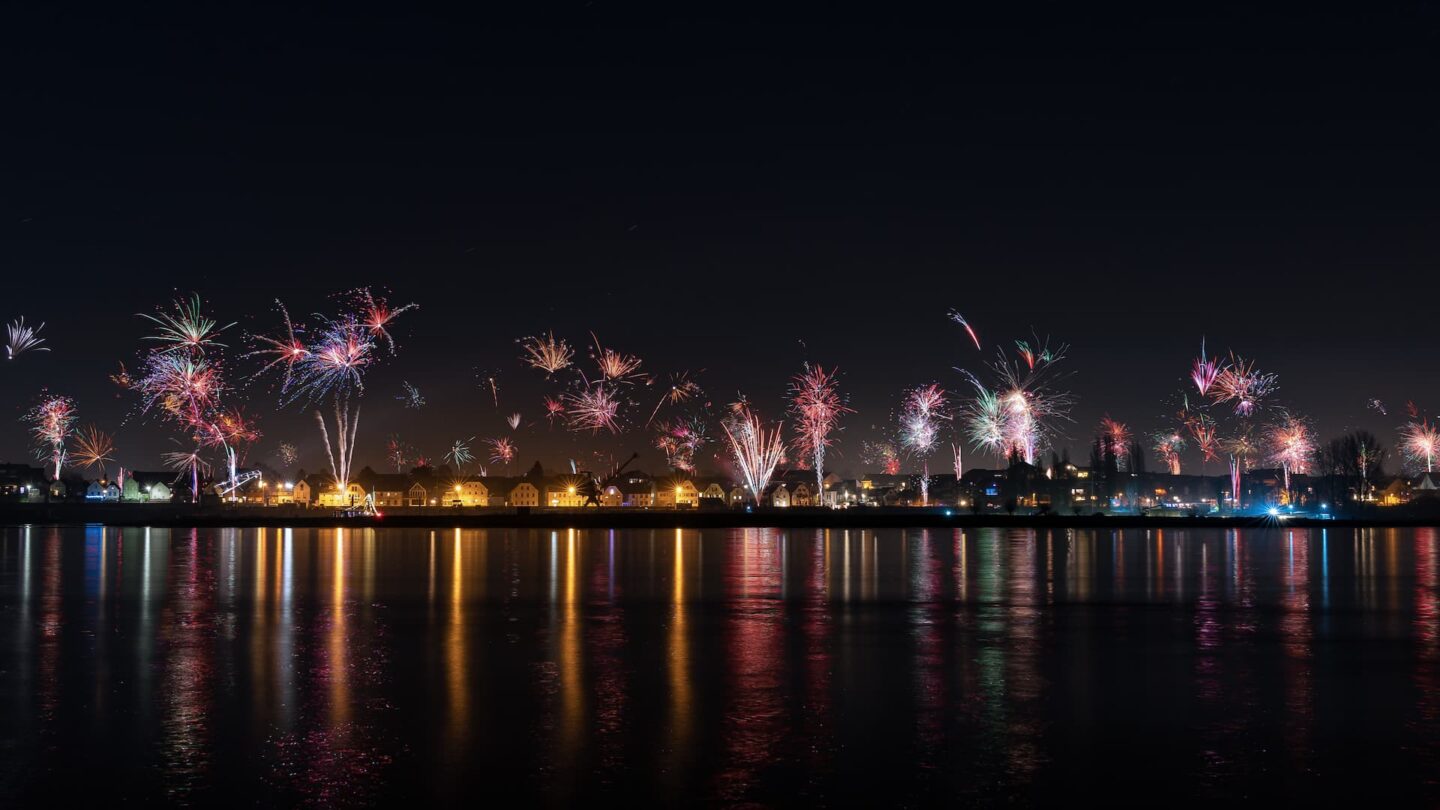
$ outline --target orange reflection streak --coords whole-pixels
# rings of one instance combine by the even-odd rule
[[[449,708],[447,720],[447,735],[454,751],[464,750],[460,745],[468,736],[470,707],[469,702],[468,684],[463,547],[460,528],[455,528],[452,543],[452,550],[449,616],[445,645],[445,661],[447,693]]]
[[[688,633],[686,609],[685,554],[683,530],[677,528],[675,532],[671,624],[668,636],[668,653],[667,658],[671,703],[671,731],[670,750],[677,759],[688,754],[691,732],[692,696],[689,666]],[[678,775],[681,763],[677,762],[671,770]]]
[[[329,661],[330,715],[332,727],[339,728],[349,722],[350,716],[349,698],[350,694],[346,604],[347,570],[347,554],[345,529],[337,528],[332,553],[332,591],[331,610],[327,649]]]
[[[256,693],[257,704],[263,705],[267,703],[268,684],[267,670],[270,663],[271,637],[267,580],[267,529],[259,528],[254,543],[255,554],[253,563],[255,578],[251,610],[250,660],[251,680]],[[259,722],[264,713],[258,711],[252,716]]]
[[[561,762],[568,767],[575,763],[584,729],[584,697],[583,693],[578,596],[576,535],[575,529],[568,529],[566,537],[563,581],[562,620],[559,649],[559,665],[561,702],[560,739]]]

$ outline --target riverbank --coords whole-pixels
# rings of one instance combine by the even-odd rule
[[[824,528],[847,529],[1000,527],[1005,528],[1109,528],[1113,529],[1305,527],[1395,527],[1440,526],[1440,516],[1396,509],[1376,510],[1370,514],[1319,518],[1311,516],[1173,516],[973,513],[945,508],[861,508],[842,510],[795,508],[739,510],[454,508],[450,509],[390,509],[380,516],[346,516],[329,509],[197,506],[186,504],[63,504],[0,504],[0,524],[31,524],[178,527],[327,527],[599,529],[750,528]]]

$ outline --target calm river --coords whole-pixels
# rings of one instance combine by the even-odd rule
[[[1440,804],[1440,531],[1430,529],[1209,531],[852,531],[162,530],[32,526],[0,528],[0,806],[62,806],[74,802],[258,805],[473,804],[483,801],[769,804],[898,805],[949,802],[1071,802],[1087,797],[1123,803],[1280,798]]]

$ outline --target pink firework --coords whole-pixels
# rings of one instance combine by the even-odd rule
[[[670,385],[658,401],[646,423],[647,427],[653,422],[661,407],[667,404],[675,405],[687,402],[702,395],[703,391],[698,384],[690,380],[688,371],[671,374]]]
[[[596,382],[587,385],[576,393],[565,395],[564,402],[569,428],[575,431],[590,430],[593,434],[605,429],[615,434],[621,431],[617,419],[620,402],[614,395],[610,387],[604,382]]]
[[[1217,404],[1233,402],[1235,415],[1245,417],[1252,416],[1262,400],[1277,388],[1277,378],[1274,374],[1262,373],[1256,369],[1253,362],[1232,356],[1231,361],[1217,376],[1210,390],[1210,396]]]
[[[401,440],[397,434],[393,434],[387,439],[386,452],[387,458],[397,473],[402,472],[408,460],[409,454],[409,448]]]
[[[1205,351],[1204,341],[1202,339],[1202,350],[1200,356],[1192,362],[1191,379],[1201,396],[1208,396],[1211,389],[1224,367],[1222,363],[1215,358],[1207,358]]]
[[[1440,432],[1425,418],[1419,418],[1411,421],[1401,428],[1400,432],[1402,453],[1409,462],[1417,467],[1423,465],[1427,474],[1433,471],[1434,460],[1440,453]]]
[[[1302,418],[1283,412],[1276,424],[1270,427],[1266,436],[1272,460],[1281,465],[1285,492],[1290,492],[1290,477],[1292,473],[1305,474],[1315,451],[1315,444],[1309,424]]]
[[[832,443],[830,435],[837,427],[841,416],[854,411],[847,407],[839,393],[835,370],[827,371],[820,365],[811,366],[807,365],[804,372],[792,378],[790,411],[797,421],[798,431],[795,443],[801,455],[809,460],[816,474],[817,493],[823,492],[823,469],[826,450]]]
[[[165,344],[160,351],[174,351],[191,352],[203,354],[206,349],[225,346],[214,340],[218,333],[234,325],[219,326],[217,321],[206,317],[201,312],[201,298],[192,294],[191,298],[175,300],[173,312],[161,311],[154,315],[142,313],[138,316],[151,321],[159,326],[156,334],[145,338]]]
[[[545,396],[543,402],[546,418],[553,425],[555,419],[565,417],[565,406],[561,399],[553,397]]]
[[[77,417],[75,402],[69,396],[44,396],[41,401],[28,412],[24,418],[30,424],[39,457],[49,457],[53,470],[52,479],[58,480],[66,458],[66,442],[70,435]]]
[[[281,388],[286,388],[290,385],[295,364],[303,360],[310,354],[310,350],[296,335],[296,330],[287,310],[281,302],[276,301],[276,305],[282,315],[285,332],[277,338],[252,334],[251,339],[263,347],[247,353],[245,357],[258,356],[270,358],[256,375],[262,374],[283,363],[285,370]]]
[[[1099,429],[1106,451],[1113,453],[1122,468],[1128,469],[1131,440],[1131,434],[1128,426],[1113,419],[1107,414],[1101,420]]]
[[[486,442],[491,451],[489,459],[491,463],[500,464],[510,465],[517,456],[517,448],[509,438],[490,438]]]
[[[1186,440],[1177,431],[1162,431],[1153,435],[1154,448],[1156,455],[1167,467],[1171,475],[1181,475],[1181,454],[1186,447]]]
[[[956,310],[952,309],[949,313],[950,319],[964,328],[967,333],[972,340],[977,350],[981,350],[981,345],[978,336],[975,331],[964,316]]]
[[[1219,442],[1214,421],[1203,414],[1198,414],[1186,421],[1186,427],[1202,454],[1204,461],[1208,462],[1218,460]]]
[[[385,343],[390,352],[394,353],[394,341],[388,330],[389,324],[402,313],[412,309],[418,308],[418,304],[411,303],[393,309],[384,298],[374,295],[369,288],[361,288],[353,292],[358,310],[358,319],[372,337]]]

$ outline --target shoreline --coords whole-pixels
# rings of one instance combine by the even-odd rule
[[[1440,526],[1440,519],[1422,515],[1313,517],[1085,515],[972,513],[952,508],[867,508],[840,510],[817,508],[773,508],[741,510],[498,508],[472,509],[394,509],[377,516],[339,516],[334,510],[285,507],[229,507],[182,505],[52,504],[11,504],[0,506],[0,525],[71,525],[100,524],[119,527],[359,528],[680,529],[759,528],[801,529],[992,528],[1036,529],[1299,528],[1411,527]]]

